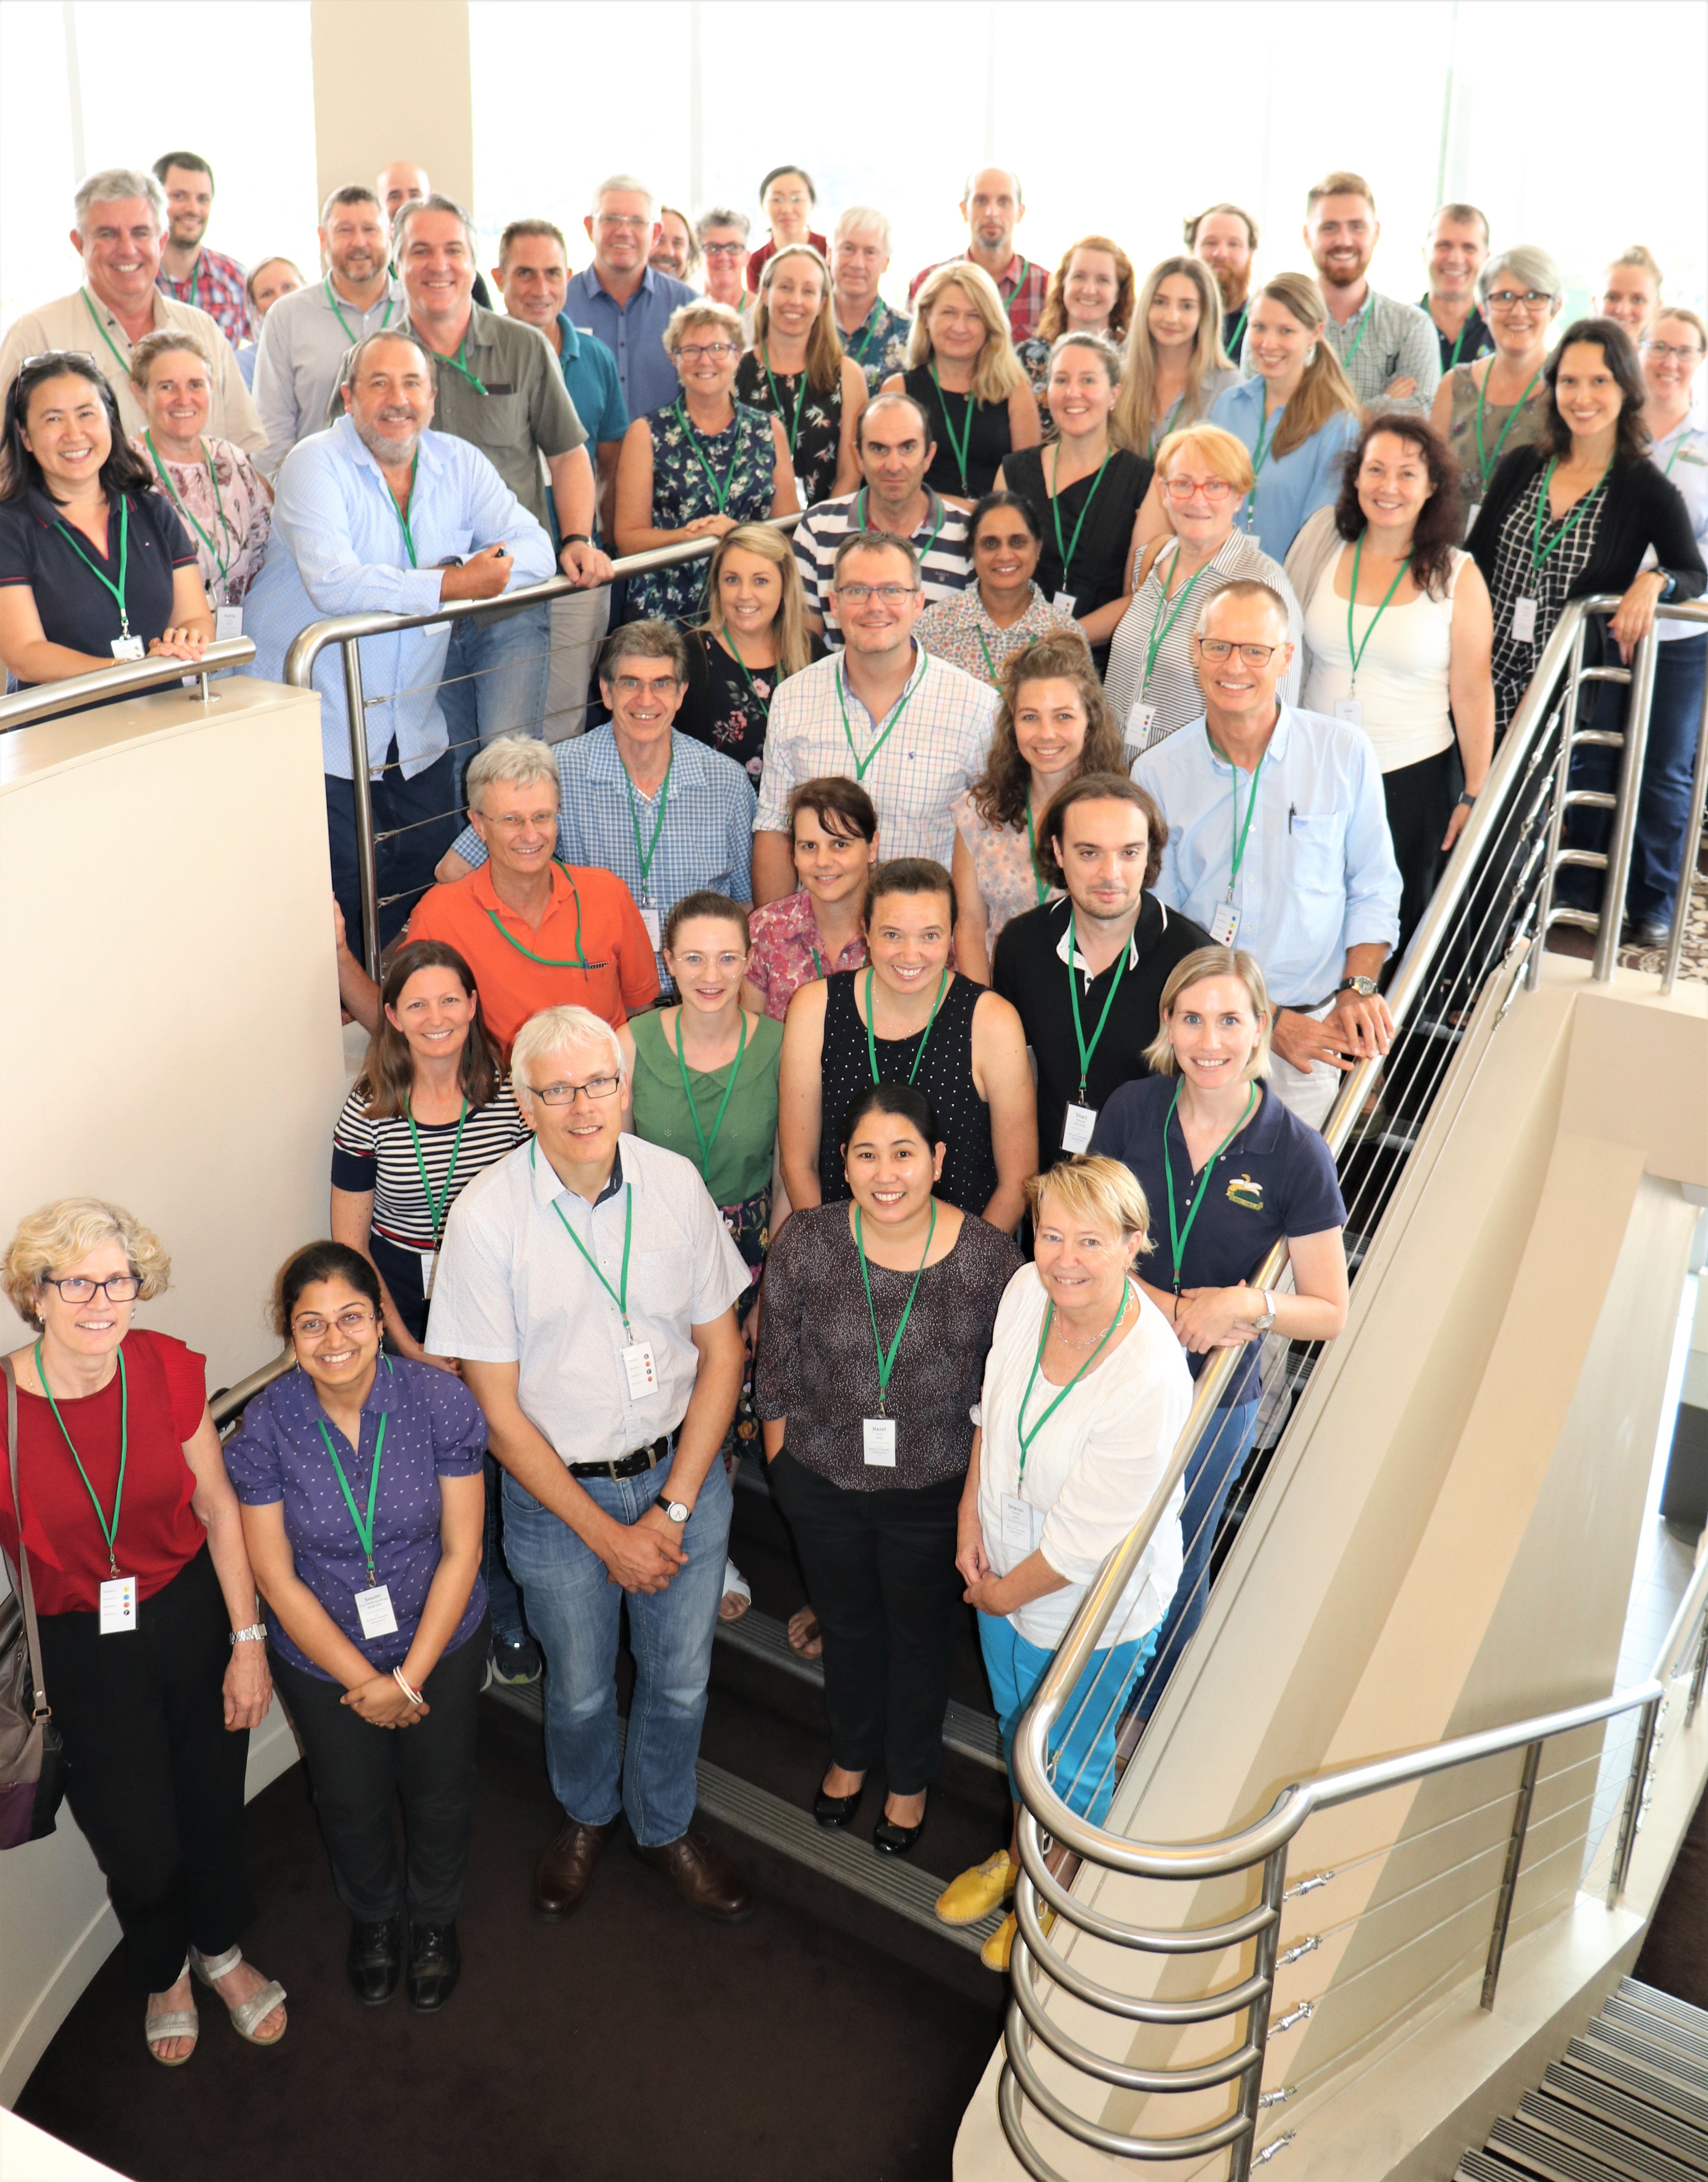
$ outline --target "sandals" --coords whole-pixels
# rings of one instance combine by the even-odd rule
[[[152,2057],[164,2066],[173,2068],[183,2065],[190,2057],[199,2034],[199,2017],[193,2004],[188,2009],[148,2010],[145,2014],[145,2039]],[[190,2052],[170,2058],[153,2051],[157,2042],[180,2037],[192,2041]],[[187,1958],[180,1980],[190,1968]]]
[[[816,1660],[823,1656],[822,1628],[818,1620],[809,1605],[800,1609],[791,1617],[787,1625],[787,1640],[791,1650],[801,1659]]]
[[[256,2026],[281,2005],[287,1997],[285,1990],[276,1980],[268,1982],[249,1998],[227,2008],[230,2021],[240,2037],[251,2045],[265,2047],[277,2044],[285,2034],[284,2026],[267,2038],[255,2035]],[[213,1989],[217,1979],[232,1972],[244,1959],[240,1947],[234,1945],[225,1955],[209,1960],[191,1947],[188,1964],[202,1981]],[[175,2035],[169,2031],[154,2034],[160,2036]]]

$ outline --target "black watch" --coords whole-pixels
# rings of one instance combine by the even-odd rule
[[[560,552],[563,546],[575,543],[591,544],[591,537],[587,534],[567,534],[562,539],[560,544]]]
[[[1474,807],[1478,799],[1476,795],[1467,789],[1461,792],[1457,799],[1456,807],[1469,809]]]

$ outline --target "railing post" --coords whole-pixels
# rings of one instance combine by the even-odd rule
[[[1632,856],[1655,673],[1659,634],[1653,629],[1639,644],[1629,683],[1616,806],[1591,976],[1594,982],[1609,983],[1616,970]]]
[[[1549,826],[1541,888],[1538,903],[1535,942],[1526,968],[1525,989],[1534,991],[1539,983],[1552,905],[1558,855],[1565,822],[1572,752],[1572,740],[1588,629],[1587,610],[1574,631],[1561,710],[1561,746],[1557,761],[1554,804]]]
[[[380,975],[377,872],[364,699],[358,639],[346,639],[341,645],[349,731],[358,887],[363,919],[363,960],[369,977],[378,982]]]
[[[1256,2049],[1256,2056],[1241,2084],[1238,2111],[1247,2124],[1244,2134],[1230,2146],[1228,2182],[1247,2182],[1252,2168],[1279,1938],[1281,1913],[1286,1890],[1287,1843],[1284,1842],[1265,1859],[1262,1902],[1274,1913],[1273,1919],[1256,1938],[1253,1973],[1264,1980],[1262,1991],[1251,2002],[1248,2014],[1247,2041]]]
[[[1702,832],[1705,800],[1708,800],[1708,682],[1705,686],[1693,778],[1690,805],[1672,922],[1662,976],[1661,993],[1669,994],[1674,988],[1681,961],[1692,889]]]
[[[1653,1750],[1660,1700],[1652,1698],[1644,1703],[1640,1713],[1632,1766],[1623,1803],[1612,1870],[1610,1878],[1607,1901],[1609,1908],[1616,1907],[1625,1889],[1633,1849],[1644,1788]]]
[[[1684,1720],[1686,1729],[1691,1725],[1700,1701],[1705,1684],[1705,1677],[1708,1677],[1708,1609],[1705,1609],[1699,1634]]]
[[[1498,1894],[1479,2005],[1486,2012],[1493,2008],[1544,1745],[1539,1741],[1527,1746],[1504,1868]]]

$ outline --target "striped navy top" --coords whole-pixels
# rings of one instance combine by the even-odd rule
[[[375,1120],[352,1088],[335,1124],[331,1179],[334,1187],[355,1193],[373,1192],[372,1231],[399,1248],[421,1252],[435,1250],[442,1238],[442,1216],[472,1178],[499,1160],[530,1134],[515,1102],[507,1075],[486,1105],[469,1111],[452,1172],[452,1156],[458,1138],[458,1123],[419,1124],[419,1165],[408,1121],[402,1115]],[[441,1233],[436,1235],[421,1175],[422,1166],[441,1213]]]

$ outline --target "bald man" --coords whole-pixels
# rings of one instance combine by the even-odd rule
[[[423,201],[432,193],[427,169],[413,162],[401,158],[383,168],[376,177],[375,192],[385,212],[388,232],[392,229],[398,212],[406,202]],[[491,296],[483,276],[476,270],[472,292],[474,302],[484,309],[493,309]]]
[[[959,209],[969,232],[969,242],[958,261],[977,263],[992,277],[1006,308],[1012,338],[1018,342],[1036,332],[1047,290],[1048,268],[1034,263],[1015,249],[1015,233],[1026,212],[1020,178],[1012,171],[992,168],[968,174]],[[921,269],[909,285],[910,305],[924,280],[939,268],[934,264]]]

